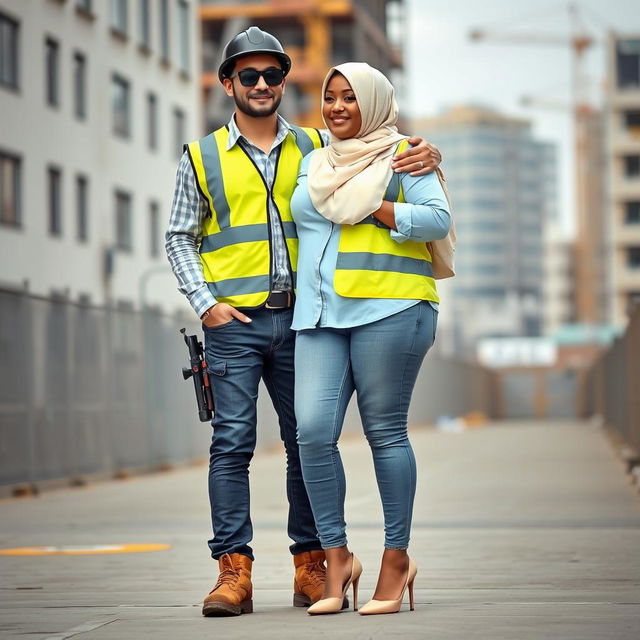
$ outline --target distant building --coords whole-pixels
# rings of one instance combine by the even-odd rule
[[[91,0],[0,0],[0,236],[0,286],[98,304],[110,303],[135,309],[144,302],[168,309],[185,306],[164,254],[163,235],[168,220],[177,163],[183,143],[200,135],[200,53],[196,4],[193,0],[101,1]]]
[[[539,336],[543,328],[543,227],[552,214],[556,184],[554,147],[532,139],[530,122],[505,116],[486,108],[461,105],[441,115],[413,123],[412,130],[438,145],[444,156],[443,166],[452,195],[458,239],[456,258],[457,276],[450,281],[442,281],[443,304],[441,308],[440,347],[443,351],[472,356],[478,339],[485,337]]]
[[[606,284],[607,261],[606,240],[606,232],[608,213],[605,191],[607,180],[607,154],[605,150],[605,120],[601,112],[586,105],[581,105],[577,121],[575,157],[576,167],[576,231],[572,262],[575,318],[578,323],[589,325],[598,325],[605,324],[608,318],[607,307],[608,292]]]
[[[403,0],[342,0],[338,2],[331,0],[257,0],[253,2],[231,2],[223,0],[202,0],[200,10],[203,44],[203,87],[207,128],[210,130],[229,120],[232,107],[216,75],[224,45],[236,34],[253,24],[275,35],[282,43],[292,62],[292,69],[287,78],[286,95],[279,110],[285,118],[302,126],[323,126],[320,114],[320,95],[322,83],[328,69],[333,65],[349,61],[364,61],[378,68],[392,80],[397,91],[401,92],[401,44],[405,36]]]
[[[609,203],[610,211],[607,241],[609,271],[607,285],[610,296],[609,308],[612,322],[619,327],[625,325],[631,309],[640,303],[640,35],[611,35],[608,44],[609,83],[606,95],[606,114],[611,156],[609,175]]]
[[[562,327],[576,322],[575,291],[574,285],[575,281],[574,269],[575,261],[575,243],[559,225],[550,221],[545,226],[543,248],[543,319],[544,335],[554,334]]]
[[[542,146],[543,158],[542,174],[544,179],[545,189],[541,196],[547,199],[543,204],[544,212],[542,254],[543,273],[542,284],[542,332],[546,337],[554,333],[564,325],[576,322],[576,307],[575,288],[576,282],[575,265],[577,252],[575,240],[565,228],[558,206],[558,181],[555,145],[546,144]],[[601,177],[599,184],[604,183]],[[602,211],[602,198],[600,209]]]

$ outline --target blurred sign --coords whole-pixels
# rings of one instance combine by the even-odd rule
[[[556,363],[557,355],[557,349],[555,344],[551,339],[540,337],[510,337],[506,338],[486,338],[479,341],[477,349],[477,356],[480,363],[486,366],[497,368],[508,367],[552,366]]]

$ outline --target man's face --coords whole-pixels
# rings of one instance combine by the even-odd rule
[[[284,93],[285,79],[278,86],[269,86],[261,75],[256,84],[249,87],[243,86],[237,74],[246,69],[261,71],[271,68],[281,69],[281,62],[274,56],[262,54],[246,55],[238,60],[232,73],[233,78],[225,78],[223,82],[227,95],[234,98],[237,108],[243,113],[249,116],[258,118],[271,116],[278,108]]]

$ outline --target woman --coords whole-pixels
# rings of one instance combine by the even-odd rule
[[[308,609],[309,615],[341,611],[349,585],[353,584],[354,609],[357,609],[357,587],[362,567],[347,547],[344,517],[345,478],[337,444],[349,399],[355,389],[364,430],[372,451],[385,520],[385,547],[374,598],[359,610],[361,614],[398,612],[407,586],[413,610],[413,582],[417,571],[407,554],[416,477],[415,459],[407,435],[407,414],[412,391],[422,360],[435,339],[438,299],[426,242],[446,237],[451,221],[444,193],[435,174],[418,177],[391,173],[391,158],[407,144],[395,127],[398,114],[393,88],[383,74],[365,63],[347,63],[331,69],[324,81],[322,113],[332,141],[330,145],[305,157],[291,204],[299,239],[297,297],[292,328],[297,330],[295,365],[296,376],[295,403],[303,475],[327,562],[327,577],[323,598]]]

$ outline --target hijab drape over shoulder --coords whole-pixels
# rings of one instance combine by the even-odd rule
[[[349,83],[355,95],[362,119],[361,128],[356,137],[342,140],[332,135],[330,146],[315,151],[309,163],[308,186],[311,201],[319,213],[333,222],[343,224],[355,224],[380,207],[391,175],[391,160],[399,141],[407,137],[399,134],[396,127],[398,112],[393,86],[381,72],[365,63],[345,63],[330,69],[323,83],[322,94],[323,102],[328,81],[337,72],[343,75]]]

